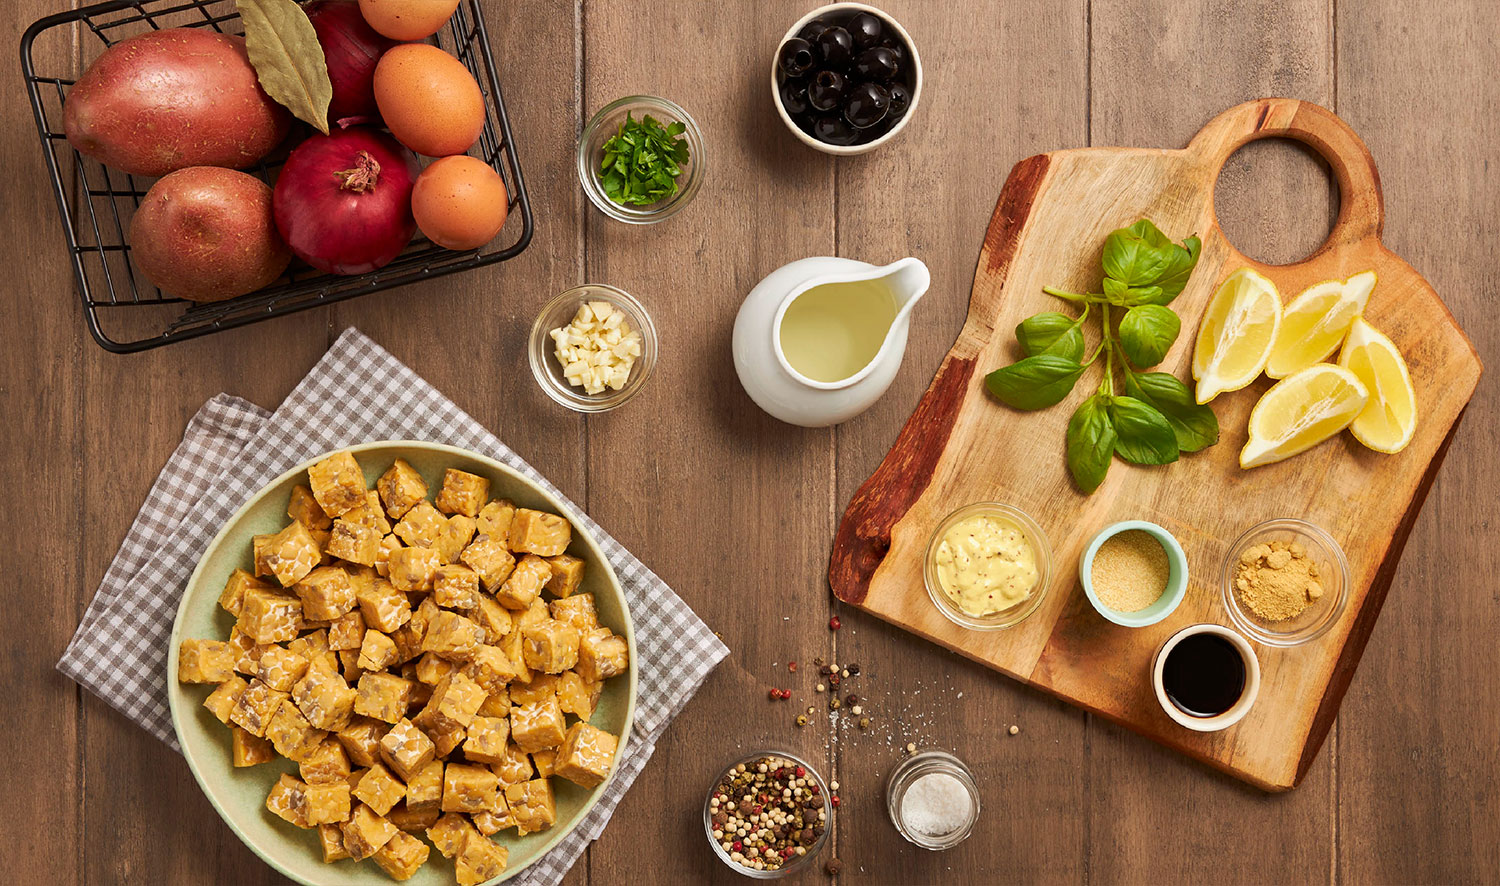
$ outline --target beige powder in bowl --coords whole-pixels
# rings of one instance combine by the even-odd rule
[[[1119,533],[1105,540],[1096,552],[1092,563],[1090,578],[1095,595],[1103,605],[1117,612],[1137,612],[1151,605],[1164,593],[1170,576],[1170,566],[1167,554],[1161,543],[1147,531],[1131,529]]]

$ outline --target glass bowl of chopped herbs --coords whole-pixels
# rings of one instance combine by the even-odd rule
[[[682,107],[665,99],[648,96],[627,96],[602,107],[585,126],[580,138],[577,161],[580,180],[591,202],[609,217],[631,224],[650,224],[669,218],[691,202],[701,183],[705,165],[703,136],[696,122]]]

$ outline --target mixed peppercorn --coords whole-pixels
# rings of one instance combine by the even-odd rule
[[[746,763],[740,763],[723,774],[714,788],[709,801],[713,837],[733,863],[756,870],[775,870],[812,850],[827,829],[828,806],[815,777],[809,774],[804,767],[783,757],[768,755]]]

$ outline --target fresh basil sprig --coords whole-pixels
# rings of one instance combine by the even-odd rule
[[[1095,393],[1077,407],[1067,426],[1066,455],[1071,475],[1079,488],[1090,494],[1103,482],[1113,456],[1138,464],[1155,465],[1175,462],[1182,452],[1195,452],[1218,441],[1218,421],[1209,407],[1197,404],[1187,385],[1169,373],[1137,371],[1160,364],[1182,330],[1180,318],[1166,306],[1183,290],[1198,260],[1202,244],[1195,235],[1175,244],[1147,218],[1132,225],[1112,232],[1106,240],[1101,261],[1104,273],[1098,293],[1074,293],[1047,286],[1043,291],[1082,307],[1076,318],[1060,312],[1041,312],[1021,322],[1014,330],[1024,358],[986,375],[986,388],[1003,403],[1022,410],[1037,410],[1060,403],[1102,352],[1104,356],[1104,377]],[[1082,325],[1097,305],[1102,338],[1088,359]],[[1124,379],[1124,394],[1115,394],[1116,358]],[[1113,307],[1118,325],[1111,323]]]

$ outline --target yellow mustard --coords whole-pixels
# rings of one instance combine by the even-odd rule
[[[974,616],[983,616],[1008,609],[1027,599],[1034,590],[1039,575],[1035,549],[1018,524],[1004,515],[980,514],[957,522],[943,535],[935,554],[939,584],[948,598],[964,612]]]

